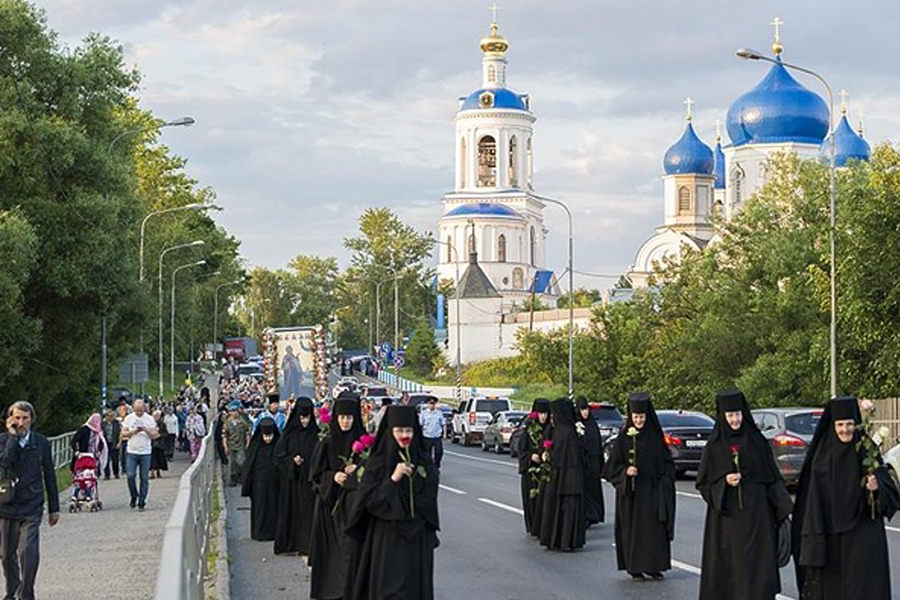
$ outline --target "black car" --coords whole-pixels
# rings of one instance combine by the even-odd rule
[[[605,402],[601,402],[595,403],[589,403],[591,414],[601,432],[601,438],[604,444],[611,438],[616,436],[624,421],[623,417],[616,405]]]
[[[699,466],[701,456],[714,427],[715,421],[704,413],[694,411],[672,410],[658,410],[657,415],[664,434],[666,444],[672,455],[675,464],[676,476],[682,476],[688,470],[696,471]],[[608,460],[612,442],[617,436],[613,436],[604,445],[605,458]]]

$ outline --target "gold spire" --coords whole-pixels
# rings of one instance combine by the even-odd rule
[[[859,118],[858,127],[857,131],[860,137],[864,137],[864,113],[862,110],[858,110]]]
[[[847,99],[849,94],[846,90],[842,89],[840,92],[841,100],[841,114],[846,116],[848,112],[848,104]]]
[[[692,107],[695,101],[689,97],[683,103],[687,106],[686,113],[686,119],[688,122],[692,121]]]
[[[774,40],[772,48],[773,53],[777,56],[781,54],[783,50],[783,46],[781,42],[780,32],[780,28],[784,23],[784,21],[778,17],[775,17],[773,21],[769,24],[774,26],[775,29]]]
[[[716,133],[715,142],[720,143],[722,138],[721,137],[721,120],[717,118],[715,122],[716,129]]]
[[[505,37],[498,33],[497,15],[496,15],[498,7],[495,2],[489,9],[492,13],[491,31],[489,35],[481,39],[480,48],[484,53],[503,54],[508,50],[509,44]]]

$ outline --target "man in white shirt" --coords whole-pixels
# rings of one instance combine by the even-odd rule
[[[443,435],[444,419],[443,412],[437,409],[437,399],[433,397],[429,399],[427,407],[420,414],[420,422],[422,426],[423,434],[423,440],[426,451],[432,457],[436,467],[440,470],[443,453],[443,446],[442,441]]]
[[[149,488],[149,472],[151,460],[151,440],[159,436],[155,420],[145,410],[144,400],[136,399],[133,404],[134,412],[126,416],[122,425],[122,438],[128,440],[126,463],[127,481],[130,494],[130,506],[133,510],[137,504],[139,511],[144,511]],[[138,468],[140,469],[140,491],[136,484],[136,476]]]

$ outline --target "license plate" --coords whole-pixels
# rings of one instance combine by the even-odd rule
[[[707,443],[707,440],[686,440],[685,443],[686,447],[698,448],[699,447],[705,447]]]

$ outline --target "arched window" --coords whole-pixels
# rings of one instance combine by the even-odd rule
[[[513,269],[513,278],[512,276],[513,284],[513,288],[519,290],[523,289],[524,285],[523,278],[524,280],[523,270],[517,267]]]
[[[529,189],[533,189],[533,158],[532,141],[529,137],[526,144],[526,163],[527,161],[526,169],[527,185]]]
[[[497,75],[496,69],[494,65],[489,65],[487,71],[487,78],[489,83],[496,83]]]
[[[678,210],[679,214],[691,213],[691,194],[688,186],[680,186],[678,192]]]
[[[492,136],[488,135],[481,138],[478,143],[478,164],[477,187],[492,187],[496,186],[496,141]]]
[[[471,254],[477,252],[476,241],[474,233],[468,235],[468,253]]]
[[[465,188],[467,185],[467,146],[465,138],[460,138],[460,145],[459,167],[460,179],[460,188]]]
[[[518,158],[517,140],[514,135],[509,142],[508,173],[510,187],[519,187],[517,166]]]
[[[530,229],[530,263],[532,266],[536,266],[536,256],[537,244],[535,228],[532,226]]]
[[[744,175],[739,166],[732,171],[731,180],[733,192],[733,204],[738,206],[742,201],[742,182]]]
[[[497,246],[497,250],[498,262],[502,263],[507,261],[507,244],[505,235],[501,234],[498,237]]]
[[[448,263],[453,262],[453,256],[452,249],[453,251],[452,241],[450,237],[448,237],[447,240],[447,258],[446,262]]]

